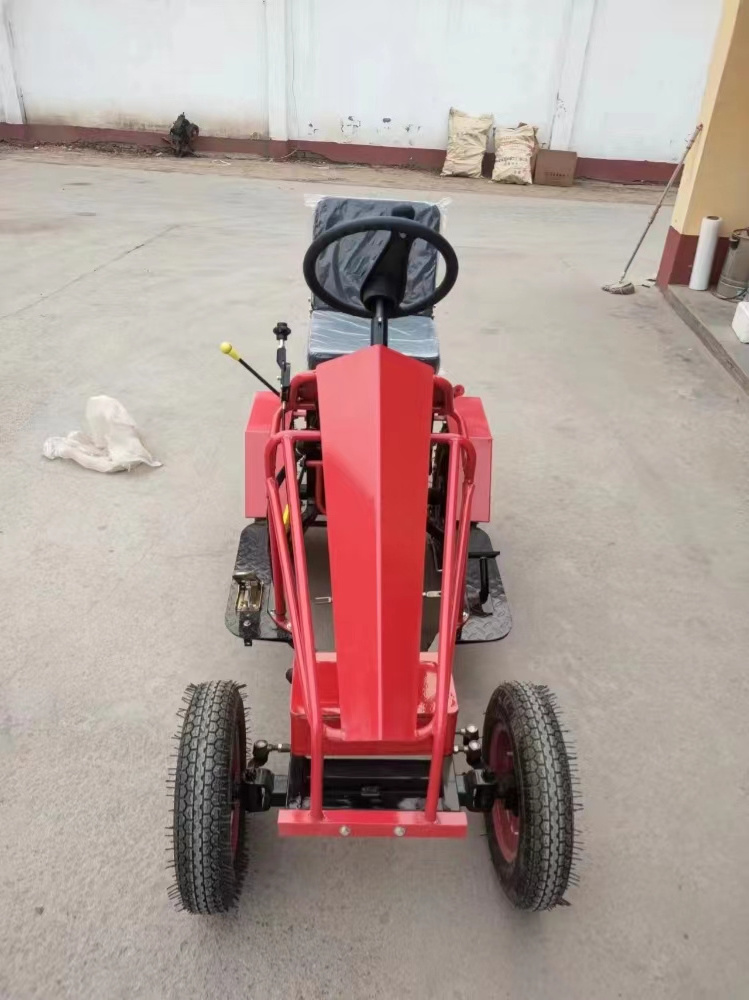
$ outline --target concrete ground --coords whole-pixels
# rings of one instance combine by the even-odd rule
[[[3,446],[0,635],[0,996],[4,998],[400,998],[556,1000],[743,998],[749,982],[748,759],[749,417],[747,398],[654,289],[621,299],[598,289],[616,278],[651,208],[619,197],[581,200],[460,188],[449,207],[447,233],[462,261],[460,281],[437,315],[448,376],[482,395],[495,436],[493,528],[516,625],[502,644],[460,648],[455,669],[463,722],[479,721],[492,687],[510,677],[548,683],[557,691],[577,740],[584,799],[585,856],[571,908],[534,916],[512,911],[496,884],[478,817],[465,843],[279,841],[271,815],[252,818],[250,872],[239,908],[227,918],[199,919],[174,912],[166,896],[167,756],[183,687],[190,681],[230,676],[246,683],[254,736],[286,737],[288,651],[274,647],[245,648],[223,628],[224,606],[243,514],[242,431],[254,385],[216,349],[230,338],[264,371],[273,372],[273,322],[291,323],[295,367],[302,365],[307,300],[300,264],[312,223],[304,194],[364,189],[203,171],[145,167],[135,160],[46,162],[43,151],[0,155],[0,431]],[[44,438],[80,427],[88,395],[114,394],[132,411],[164,468],[108,477],[40,456]],[[662,217],[635,272],[653,274],[667,223]],[[449,181],[431,179],[433,197],[451,194]]]
[[[710,291],[695,291],[686,286],[668,286],[665,292],[667,299],[677,313],[697,335],[709,351],[734,379],[744,392],[749,393],[749,344],[741,343],[732,327],[738,304],[737,300],[727,301],[719,298]]]

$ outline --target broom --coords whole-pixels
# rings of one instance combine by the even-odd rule
[[[702,130],[703,126],[699,124],[690,138],[680,160],[676,166],[637,243],[630,257],[618,282],[602,286],[602,290],[612,294],[625,295],[633,294],[635,290],[633,283],[626,280],[627,274],[644,240],[679,173],[691,148]]]

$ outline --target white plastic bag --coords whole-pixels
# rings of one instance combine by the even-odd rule
[[[448,141],[446,157],[442,170],[442,176],[457,176],[480,177],[483,157],[486,150],[488,136],[493,123],[493,116],[489,114],[474,116],[469,115],[452,107],[449,112],[448,129]]]
[[[495,133],[495,163],[492,174],[492,181],[497,182],[525,184],[532,184],[532,158],[537,149],[537,127],[521,123],[516,128],[496,128]]]
[[[141,463],[158,468],[162,463],[154,459],[141,440],[139,432],[132,418],[122,404],[112,397],[102,395],[89,398],[86,407],[86,420],[90,433],[72,432],[65,437],[53,437],[46,440],[43,446],[43,456],[51,460],[58,458],[69,459],[92,471],[109,472],[127,471]]]

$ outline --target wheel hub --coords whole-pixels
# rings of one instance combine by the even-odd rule
[[[520,834],[519,797],[516,781],[514,756],[510,734],[501,723],[497,723],[492,732],[489,753],[489,765],[496,776],[500,785],[510,779],[511,783],[503,797],[496,800],[492,810],[492,816],[494,832],[502,854],[507,862],[513,862],[517,856]]]

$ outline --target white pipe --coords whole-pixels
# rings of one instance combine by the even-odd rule
[[[720,231],[722,219],[716,216],[708,216],[702,219],[698,241],[689,284],[689,288],[695,290],[705,290],[709,289],[711,271]]]

